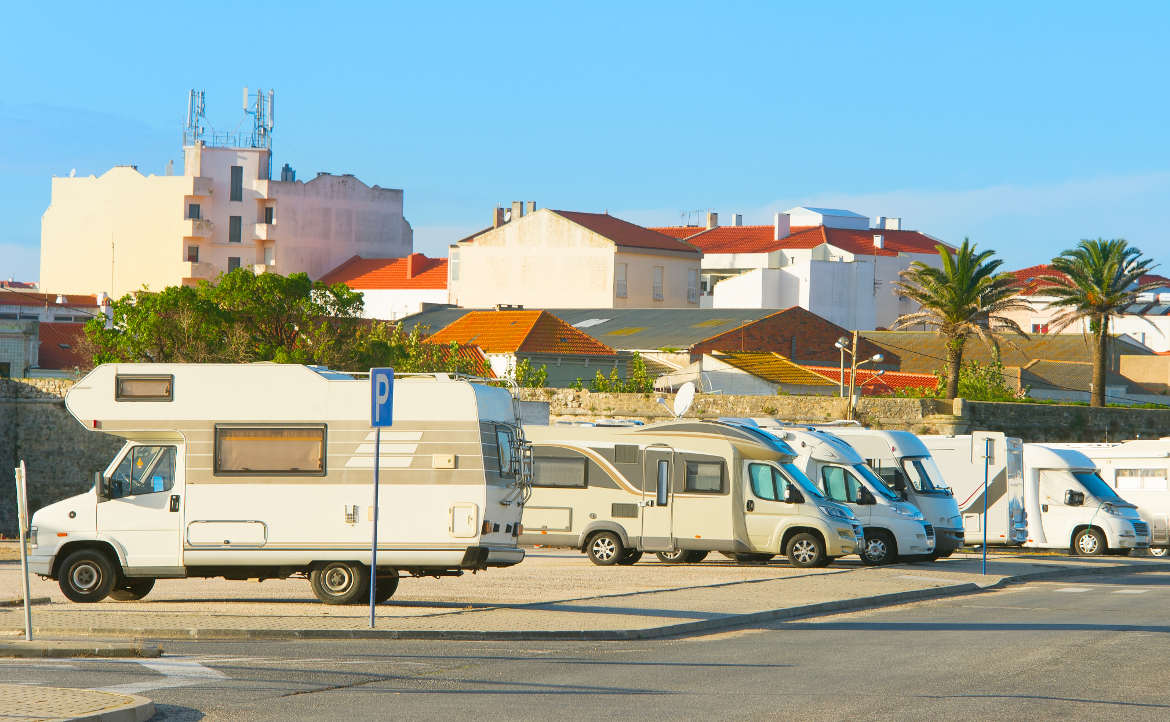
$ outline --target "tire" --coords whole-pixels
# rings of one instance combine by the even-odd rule
[[[865,565],[880,565],[892,563],[897,559],[896,545],[892,536],[884,530],[865,531],[864,541],[860,556]]]
[[[369,597],[369,572],[366,566],[355,562],[341,561],[332,561],[316,565],[310,573],[310,581],[312,589],[318,600],[326,604],[335,605],[356,604]]]
[[[1080,530],[1074,534],[1071,546],[1072,555],[1091,556],[1100,556],[1107,552],[1105,536],[1098,530],[1092,527]]]
[[[628,566],[636,564],[642,557],[644,553],[640,550],[634,549],[627,549],[621,558],[617,562],[619,565]]]
[[[795,534],[789,541],[785,553],[788,559],[793,566],[804,568],[825,566],[829,561],[826,552],[824,542],[816,535],[806,532]]]
[[[1148,549],[1148,554],[1153,557],[1162,558],[1166,557],[1167,554],[1170,553],[1170,548],[1164,547],[1152,547]]]
[[[586,550],[587,555],[594,564],[601,566],[613,566],[625,555],[625,548],[619,536],[615,532],[603,531],[590,537]]]
[[[59,585],[65,596],[73,602],[88,603],[98,602],[106,598],[120,582],[120,572],[111,561],[107,553],[94,549],[84,549],[72,553],[64,559],[58,573]]]
[[[109,598],[119,601],[133,601],[142,599],[153,589],[156,580],[152,578],[138,578],[134,579],[124,579],[121,585],[110,591]]]
[[[375,582],[374,599],[376,603],[382,603],[388,601],[398,589],[400,578],[396,569],[391,572],[381,571]]]
[[[706,559],[709,553],[707,550],[692,550],[688,552],[688,557],[687,561],[690,563],[699,563]]]
[[[661,562],[671,564],[696,563],[703,561],[707,556],[709,552],[702,550],[675,550],[671,552],[657,552],[656,555]]]
[[[733,556],[737,562],[755,563],[766,562],[774,558],[775,554],[759,553],[740,553]]]

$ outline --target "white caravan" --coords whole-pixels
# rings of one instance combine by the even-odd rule
[[[1094,555],[1108,553],[1126,554],[1135,549],[1147,548],[1151,545],[1150,524],[1140,513],[1137,506],[1121,496],[1097,471],[1100,462],[1090,454],[1106,456],[1110,450],[1085,448],[1074,444],[1026,444],[1024,453],[1027,478],[1026,495],[1029,519],[1029,546],[1057,548],[1069,547],[1074,554]],[[1141,484],[1145,471],[1131,457],[1119,456],[1111,458],[1107,474],[1117,480],[1118,466],[1122,467],[1121,486],[1132,486],[1134,478]],[[1032,524],[1034,507],[1039,509],[1040,524]],[[1146,492],[1131,488],[1125,490],[1126,495]],[[1164,479],[1166,459],[1164,455],[1160,463]]]
[[[986,533],[988,545],[1023,545],[1028,539],[1027,515],[1025,509],[1023,444],[1019,438],[1005,436],[1002,432],[975,432],[968,435],[924,435],[917,437],[930,452],[952,490],[962,517],[963,529],[967,543],[982,545],[984,537],[984,508],[987,512]],[[990,453],[986,472],[988,494],[984,498],[985,458],[989,449]]]
[[[935,548],[932,554],[935,558],[946,557],[963,546],[965,537],[962,518],[952,490],[947,484],[930,452],[915,434],[909,432],[867,429],[858,425],[834,424],[818,428],[829,432],[849,443],[886,484],[898,495],[918,508],[935,530]]]
[[[127,443],[87,492],[44,507],[33,515],[31,569],[58,582],[66,596],[75,602],[142,598],[159,578],[204,577],[259,579],[307,575],[319,600],[334,604],[358,602],[368,596],[375,436],[369,422],[369,381],[315,366],[263,364],[106,364],[95,369],[67,392],[66,407],[85,427],[125,438]],[[394,593],[401,572],[417,575],[459,575],[464,570],[516,564],[525,556],[515,542],[528,483],[525,445],[514,400],[507,390],[440,375],[399,376],[394,383],[393,426],[381,432],[376,598],[382,602]]]
[[[1150,527],[1150,554],[1164,557],[1170,549],[1170,436],[1157,439],[1143,439],[1101,444],[1085,443],[1063,444],[1048,444],[1055,448],[1071,448],[1086,454],[1096,465],[1103,480],[1131,502],[1137,505],[1139,515]]]
[[[848,443],[833,434],[810,427],[785,425],[774,420],[759,421],[744,419],[745,424],[764,423],[763,430],[788,443],[797,453],[796,465],[819,486],[822,492],[830,499],[849,506],[859,519],[864,531],[864,543],[858,554],[866,564],[882,564],[896,561],[899,557],[928,558],[934,554],[935,532],[932,524],[927,523],[922,513],[890,490]]]
[[[836,557],[856,552],[862,534],[855,516],[845,507],[827,500],[792,463],[793,449],[759,433],[719,422],[678,420],[637,427],[525,426],[525,434],[533,446],[533,495],[525,507],[521,543],[579,547],[596,565],[633,564],[648,550],[668,562],[698,562],[711,551],[761,560],[783,553],[797,567],[823,566]]]

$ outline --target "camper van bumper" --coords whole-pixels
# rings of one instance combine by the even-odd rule
[[[951,552],[960,548],[965,544],[965,534],[962,528],[955,529],[935,527],[936,536],[935,549],[937,552],[944,553]]]
[[[523,560],[525,553],[523,549],[514,546],[498,547],[477,546],[467,548],[460,566],[463,569],[470,569],[474,570],[485,569],[489,567],[502,567],[514,565]]]

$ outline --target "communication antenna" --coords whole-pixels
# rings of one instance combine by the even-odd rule
[[[184,126],[183,145],[193,145],[197,142],[202,140],[206,129],[205,122],[205,91],[192,89],[189,92],[189,97],[186,121]]]
[[[243,109],[246,114],[253,116],[253,129],[250,147],[271,148],[271,133],[274,127],[274,91],[270,89],[267,93],[260,87],[255,93],[250,93],[246,85],[243,90]]]

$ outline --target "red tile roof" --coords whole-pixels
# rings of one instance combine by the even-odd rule
[[[496,378],[488,360],[481,349],[477,346],[456,344],[455,351],[456,356],[468,362],[471,368],[471,373],[477,376],[485,378]],[[446,361],[450,355],[450,344],[429,343],[429,339],[421,345],[427,348],[437,348],[436,354],[441,361]]]
[[[1056,271],[1048,264],[1040,264],[1010,272],[1017,278],[1017,283],[1021,288],[1021,295],[1032,295],[1036,294],[1046,287],[1051,287],[1053,283],[1040,279],[1044,276],[1056,276],[1061,277],[1065,275]],[[1159,283],[1170,287],[1170,278],[1156,274],[1147,274],[1140,277],[1138,282],[1141,286],[1150,283]]]
[[[632,247],[685,252],[698,254],[698,250],[692,245],[677,238],[604,214],[557,210],[550,211],[586,228],[610,240],[620,247]]]
[[[8,288],[0,288],[0,305],[35,306],[46,306],[61,308],[67,307],[90,311],[97,307],[97,295],[84,295],[72,294],[64,295],[65,302],[61,305],[56,302],[58,294],[12,290]]]
[[[931,374],[886,371],[880,375],[875,371],[860,368],[857,373],[857,384],[864,395],[886,394],[905,389],[936,389],[938,384],[938,378]],[[840,368],[822,366],[805,366],[804,368],[820,374],[839,384],[843,376],[845,385],[848,386],[851,374],[850,369],[845,369],[843,375]]]
[[[320,280],[326,283],[344,283],[352,289],[363,290],[419,289],[447,289],[447,258],[429,258],[422,254],[415,253],[403,258],[362,258],[355,255],[321,277]]]
[[[599,355],[612,356],[616,353],[613,349],[548,312],[532,310],[501,310],[497,311],[471,311],[426,339],[431,343],[458,343],[478,346],[486,353],[538,353],[568,355]]]
[[[664,234],[681,240],[688,238],[704,231],[705,226],[680,226],[658,227],[650,227],[649,230]]]
[[[68,322],[39,323],[39,336],[38,367],[42,369],[70,369],[88,366],[89,358],[79,350],[79,346],[84,337],[84,324]]]
[[[774,241],[774,225],[751,226],[720,226],[689,237],[687,242],[700,248],[707,254],[718,253],[764,253],[785,249],[809,249],[828,244],[855,255],[895,256],[900,253],[937,254],[936,246],[946,244],[918,231],[872,229],[861,230],[816,226],[792,227],[788,236]],[[874,246],[874,235],[883,235],[883,248],[879,249]]]

